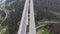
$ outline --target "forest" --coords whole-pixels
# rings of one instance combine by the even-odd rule
[[[60,0],[33,0],[34,6],[34,13],[35,19],[36,31],[37,33],[35,34],[60,34]],[[0,0],[0,34],[17,34],[20,23],[22,16],[23,11],[25,2],[25,0]],[[27,24],[27,33],[29,33],[29,24]],[[41,26],[41,27],[40,28],[40,26]]]

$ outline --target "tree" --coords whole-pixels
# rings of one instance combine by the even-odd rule
[[[19,0],[14,1],[16,0],[14,0],[13,4],[11,1],[10,4],[11,2],[10,6],[9,3],[6,3],[6,7],[4,7],[8,10],[12,10],[11,11],[7,17],[6,20],[3,21],[1,25],[4,26],[8,25],[7,26],[7,29],[6,34],[11,34],[17,33],[19,26],[18,22],[22,19],[21,18],[23,10],[24,5],[24,1],[23,0],[23,4],[21,4],[22,2]],[[7,33],[7,32],[8,32],[9,33]]]
[[[12,11],[9,13],[9,15],[7,16],[6,20],[2,22],[2,24],[1,24],[2,26],[7,25],[9,27],[7,28],[7,32],[6,33],[8,32],[8,34],[13,34],[16,33],[18,31],[18,27],[19,27],[18,22],[21,20],[22,12],[23,12],[23,7],[24,7],[25,0],[9,0],[9,1],[7,0],[7,2],[6,2],[6,7],[5,7],[8,10]],[[54,1],[51,0],[34,0],[34,7],[37,12],[37,16],[35,16],[36,17],[36,21],[42,20],[44,18],[51,20],[53,19],[53,20],[56,20],[57,19],[58,22],[60,19],[59,17],[60,17],[60,15],[57,16],[57,14],[55,14],[60,12],[60,6],[59,6],[59,3],[60,3],[59,0],[54,0]],[[54,3],[56,3],[54,4]],[[53,4],[51,5],[51,4]],[[55,13],[55,12],[57,12]],[[36,24],[38,24],[36,23]],[[54,2],[55,1],[55,2]]]

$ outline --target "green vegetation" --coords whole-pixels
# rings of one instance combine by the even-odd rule
[[[6,26],[2,27],[0,27],[0,33],[3,34],[6,32]],[[4,4],[0,4],[0,9],[4,9],[5,8],[5,4],[3,3]],[[3,18],[0,13],[0,24],[2,22]]]
[[[7,26],[3,26],[5,27],[0,27],[0,30],[1,34],[5,34]]]
[[[48,29],[43,26],[39,27],[36,29],[37,34],[49,34],[49,29]]]
[[[36,5],[36,2],[33,4],[37,6],[34,6],[35,23],[36,22],[36,25],[38,28],[36,28],[36,32],[37,32],[37,34],[49,34],[50,31],[49,30],[50,30],[50,28],[53,30],[57,30],[58,32],[60,31],[58,29],[59,27],[57,28],[57,26],[54,25],[53,27],[55,26],[55,28],[50,27],[50,28],[45,28],[45,26],[38,27],[41,23],[48,23],[48,22],[51,23],[51,22],[54,22],[55,23],[56,22],[57,23],[58,21],[60,21],[60,14],[58,13],[58,11],[55,12],[50,9],[49,9],[49,7],[47,6],[45,7],[44,2],[43,5],[37,0],[38,1]],[[9,33],[9,34],[16,34],[18,30],[18,26],[19,26],[19,24],[17,25],[17,24],[20,20],[21,19],[22,11],[23,10],[24,2],[22,4],[20,4],[21,2],[20,1],[15,1],[13,3],[9,2],[6,5],[3,3],[3,4],[0,4],[0,8],[4,10],[4,8],[8,15],[8,18],[3,23],[5,23],[5,25],[6,25],[7,22],[7,26],[4,26],[4,27],[0,27],[0,32],[2,34],[6,33],[7,34]],[[26,28],[27,32],[29,32],[29,24],[27,25],[27,29]],[[0,22],[2,22],[3,19],[0,14]],[[28,15],[28,21],[30,17],[29,16],[30,16],[30,14]],[[8,7],[5,9],[5,6]],[[55,32],[55,31],[52,32],[52,33]],[[42,5],[40,6],[40,4]],[[30,12],[27,12],[30,13]],[[7,29],[7,31],[6,30]],[[7,32],[9,32],[7,33]],[[12,1],[12,0],[11,0]],[[46,2],[45,2],[46,3]],[[11,4],[10,4],[11,3]],[[39,6],[38,6],[39,5]],[[8,26],[8,27],[7,27]],[[56,28],[56,29],[55,28]],[[12,32],[12,33],[11,33]]]
[[[0,23],[3,19],[0,14]]]
[[[2,10],[5,6],[5,3],[1,4],[0,3],[0,7]]]

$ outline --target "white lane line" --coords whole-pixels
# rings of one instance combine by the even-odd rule
[[[30,0],[30,29],[29,34],[36,34],[35,25],[34,13],[33,1],[34,0]]]
[[[28,19],[28,12],[29,0],[26,0],[24,8],[22,17],[21,22],[19,27],[18,34],[26,34],[26,30]]]

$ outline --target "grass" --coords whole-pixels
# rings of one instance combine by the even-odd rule
[[[39,27],[36,29],[37,34],[49,34],[49,29],[47,29],[43,26]]]
[[[6,30],[7,26],[3,26],[5,27],[0,27],[0,33],[3,34],[7,31]]]

